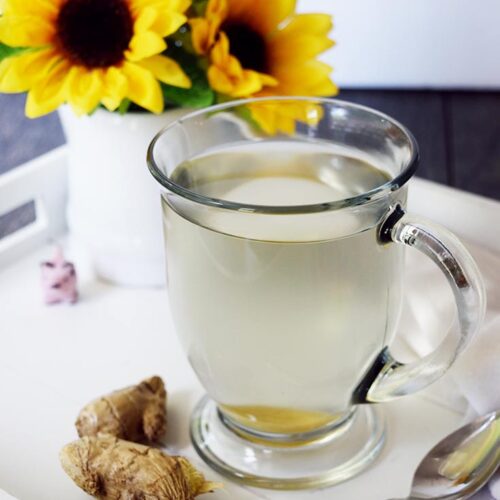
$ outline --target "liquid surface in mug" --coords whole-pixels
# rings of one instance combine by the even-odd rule
[[[187,217],[174,194],[163,196],[169,295],[176,328],[191,363],[210,396],[225,408],[229,417],[248,428],[273,433],[305,432],[326,426],[349,410],[352,393],[372,361],[390,339],[399,315],[401,296],[399,273],[403,251],[394,245],[382,246],[377,242],[377,226],[339,239],[314,241],[277,241],[256,238],[253,220],[251,238],[245,238],[246,220],[232,213],[224,232],[212,229],[224,225],[225,210],[208,211],[200,204],[199,213],[191,211]],[[179,165],[172,175],[172,180],[199,194],[229,201],[254,205],[301,205],[332,202],[362,194],[388,182],[388,175],[367,162],[308,143],[259,143],[217,151]],[[260,216],[264,225],[269,223],[265,216]],[[356,212],[344,216],[356,218]],[[279,224],[275,215],[271,224]]]

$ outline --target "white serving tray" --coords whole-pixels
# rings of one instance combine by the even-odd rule
[[[188,455],[211,478],[219,478],[197,458],[188,438],[189,413],[203,392],[176,339],[169,312],[165,290],[138,290],[115,287],[95,280],[80,249],[67,240],[69,256],[76,262],[80,277],[81,301],[75,306],[43,306],[39,284],[39,262],[51,256],[51,248],[45,245],[35,249],[22,244],[18,254],[29,252],[16,261],[13,239],[2,248],[9,253],[9,265],[0,270],[0,489],[20,500],[82,500],[88,497],[67,478],[59,465],[58,452],[64,444],[76,438],[74,420],[81,406],[97,396],[154,374],[161,375],[167,383],[169,419],[167,442],[169,451]],[[411,397],[384,405],[388,422],[388,440],[381,457],[371,469],[346,483],[320,491],[280,492],[244,488],[224,480],[226,488],[206,497],[211,500],[289,499],[294,500],[380,500],[405,496],[409,491],[412,474],[419,461],[433,444],[462,423],[463,415],[424,396]],[[411,206],[413,210],[446,225],[459,235],[500,253],[500,233],[491,229],[497,227],[500,203],[420,180],[414,180],[411,190]],[[65,152],[64,148],[29,164],[28,168],[39,175],[39,169],[56,169],[63,177]],[[56,228],[48,223],[37,234],[47,237],[56,234]],[[0,179],[0,199],[10,184]],[[20,182],[15,175],[11,175],[11,182]],[[21,202],[27,201],[23,195],[18,197]]]

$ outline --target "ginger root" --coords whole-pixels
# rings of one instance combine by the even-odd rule
[[[203,475],[192,466],[186,458],[169,456],[154,448],[121,440],[106,434],[100,434],[94,437],[86,437],[65,446],[62,450],[60,456],[62,467],[75,483],[87,493],[99,499],[112,500],[192,500],[198,495],[212,491],[222,485],[206,481]]]
[[[160,377],[154,376],[136,385],[119,390],[93,401],[82,409],[75,423],[79,437],[94,436],[101,432],[123,439],[136,442],[158,442],[166,432],[166,393],[163,381]]]

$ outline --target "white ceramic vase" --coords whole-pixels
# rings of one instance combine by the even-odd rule
[[[122,116],[99,109],[91,116],[76,117],[68,106],[59,110],[69,148],[69,194],[67,214],[70,233],[88,252],[98,276],[117,285],[149,287],[165,285],[164,251],[159,190],[147,168],[146,161],[147,148],[154,135],[163,127],[187,113],[187,109],[175,109],[158,116],[145,113],[130,113]]]

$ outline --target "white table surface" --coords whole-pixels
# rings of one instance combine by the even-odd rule
[[[0,272],[0,489],[21,500],[82,500],[89,497],[75,486],[59,466],[58,453],[63,445],[77,437],[73,422],[82,406],[99,395],[136,382],[152,374],[159,374],[166,381],[169,397],[168,403],[169,421],[167,440],[169,451],[187,455],[212,479],[219,478],[197,458],[189,442],[188,425],[190,411],[203,393],[177,341],[169,313],[165,290],[138,290],[115,287],[95,280],[87,268],[85,257],[69,242],[68,253],[79,269],[81,300],[76,306],[46,306],[42,304],[39,282],[39,262],[51,256],[51,247],[44,247]],[[320,491],[280,492],[243,488],[224,480],[225,489],[205,497],[212,500],[288,499],[293,500],[383,500],[408,494],[413,472],[419,461],[436,442],[461,424],[463,415],[445,406],[441,406],[421,395],[410,397],[384,405],[388,423],[387,444],[380,458],[372,468],[346,483]],[[499,203],[419,180],[414,181],[412,199],[413,209],[446,224],[461,235],[481,243],[500,253],[500,234],[487,230],[489,223],[497,222],[500,211]]]

